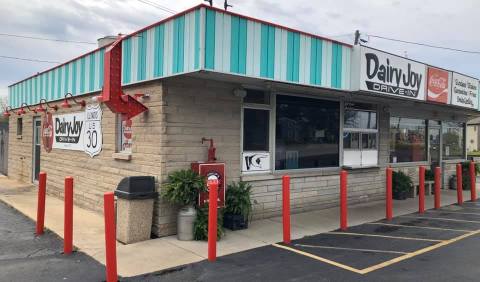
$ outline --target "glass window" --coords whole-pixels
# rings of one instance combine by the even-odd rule
[[[23,134],[23,118],[17,118],[17,136],[19,136]]]
[[[391,117],[390,122],[390,161],[394,163],[397,162],[407,162],[426,161],[426,121],[421,119],[416,119],[396,117]]]
[[[378,147],[376,146],[377,140],[377,134],[375,133],[362,133],[362,149],[375,149]]]
[[[443,140],[443,159],[463,159],[464,157],[465,146],[464,145],[464,123],[454,122],[443,122],[442,134]]]
[[[243,136],[243,151],[269,151],[269,110],[257,109],[245,108],[244,111]]]
[[[243,101],[244,103],[263,104],[270,104],[270,93],[265,91],[259,90],[246,89],[246,93],[247,93]]]
[[[377,129],[377,115],[375,107],[373,105],[353,103],[345,103],[344,122],[344,128],[351,128],[372,129]]]
[[[357,151],[360,147],[360,133],[358,132],[344,132],[344,139],[343,146],[344,144],[344,149],[357,149]]]
[[[339,133],[340,111],[338,102],[327,101],[315,99],[290,96],[278,95],[276,106],[276,143],[275,147],[276,159],[275,167],[277,170],[325,167],[339,166]]]

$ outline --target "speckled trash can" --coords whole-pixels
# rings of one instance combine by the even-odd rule
[[[116,230],[117,240],[125,244],[129,244],[150,239],[151,233],[153,210],[154,199],[140,199],[130,200],[118,198],[117,203],[117,232]]]

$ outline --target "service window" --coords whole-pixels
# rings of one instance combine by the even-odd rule
[[[422,119],[416,119],[401,117],[390,117],[390,161],[393,163],[426,161],[427,157],[426,148],[427,150],[426,127],[426,120]]]
[[[443,159],[465,159],[465,124],[458,122],[442,122],[443,155]]]
[[[343,145],[344,149],[343,154],[343,165],[352,167],[373,166],[378,165],[378,154],[377,141],[378,137],[377,118],[377,113],[376,106],[368,104],[352,103],[346,103],[345,106],[344,117],[343,140]]]

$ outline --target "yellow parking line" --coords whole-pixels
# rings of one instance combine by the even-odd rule
[[[435,220],[451,221],[456,222],[477,223],[480,224],[480,221],[464,220],[459,219],[441,218],[435,217],[417,216],[400,216],[398,217],[413,218],[417,218]]]
[[[339,247],[314,245],[302,244],[294,244],[294,246],[296,246],[308,248],[329,249],[339,250],[356,251],[365,252],[382,253],[401,254],[407,254],[407,252],[393,251],[385,250],[371,249],[351,248]]]
[[[375,222],[371,223],[366,223],[364,224],[375,225],[380,225],[391,226],[400,227],[413,228],[426,229],[439,230],[448,231],[459,232],[463,232],[465,233],[475,231],[473,230],[454,229],[446,228],[433,227],[423,226],[417,226],[398,224],[382,223],[378,222]]]
[[[413,240],[422,241],[437,242],[441,242],[442,240],[433,239],[415,238],[411,237],[393,236],[384,235],[372,234],[359,233],[339,232],[329,232],[326,234],[345,235],[360,236],[373,237],[388,238],[406,240]]]

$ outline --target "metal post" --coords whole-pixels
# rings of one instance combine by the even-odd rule
[[[282,193],[283,211],[282,216],[283,214],[283,242],[286,244],[290,244],[291,240],[290,219],[290,178],[287,174],[282,177]]]
[[[347,215],[348,217],[347,210],[347,184],[348,172],[344,170],[342,170],[340,174],[340,228],[342,231],[346,231],[348,227],[347,220]]]
[[[392,190],[392,174],[393,172],[391,167],[386,168],[386,219],[390,221],[391,220],[392,220],[393,215]]]
[[[477,198],[476,193],[476,173],[475,164],[472,160],[470,163],[469,169],[470,167],[470,179],[471,197],[471,201],[476,201]]]
[[[435,209],[439,209],[441,204],[441,192],[440,188],[441,184],[441,168],[437,166],[436,168],[435,166],[434,179],[434,205]]]
[[[209,209],[208,232],[208,260],[212,262],[216,260],[217,223],[217,207],[218,179],[209,179],[207,183],[209,191]]]
[[[424,166],[420,166],[419,169],[419,213],[424,213],[425,211],[425,168]]]
[[[105,235],[106,261],[106,282],[115,282],[118,280],[117,271],[116,246],[116,236],[115,223],[114,192],[105,192],[104,195],[104,213]]]
[[[44,231],[45,206],[46,194],[46,182],[47,176],[46,172],[40,172],[39,175],[39,188],[38,193],[37,212],[36,231],[36,235],[42,235]]]
[[[73,249],[73,177],[67,176],[65,179],[64,203],[64,254],[71,254]]]
[[[462,175],[462,166],[461,164],[457,164],[456,166],[457,182],[457,201],[459,205],[462,205],[463,203],[463,194]]]

